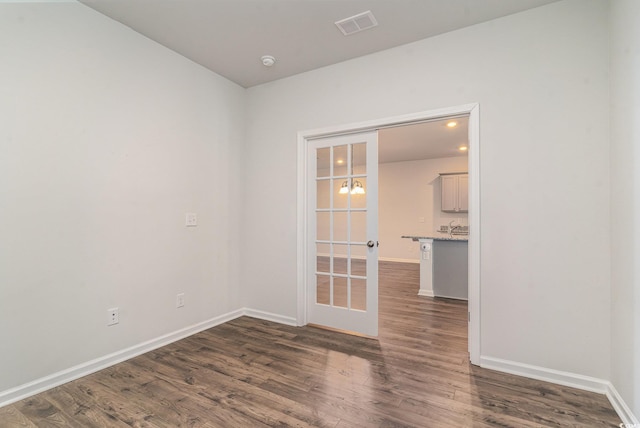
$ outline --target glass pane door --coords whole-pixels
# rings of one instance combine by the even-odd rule
[[[370,335],[377,335],[377,132],[362,134],[334,137],[311,142],[308,181],[310,199],[308,217],[309,230],[310,260],[307,279],[308,299],[307,305],[309,322]]]

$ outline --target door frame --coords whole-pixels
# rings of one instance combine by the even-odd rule
[[[480,162],[479,103],[472,103],[463,105],[425,111],[404,115],[301,131],[297,135],[297,308],[296,322],[299,327],[307,324],[307,277],[308,263],[307,244],[308,240],[307,231],[307,179],[308,175],[307,166],[308,142],[314,139],[377,130],[381,128],[404,125],[454,116],[469,116],[469,228],[469,268],[468,301],[469,316],[468,343],[471,364],[480,365],[481,334],[480,323],[480,288],[481,284],[480,269]]]

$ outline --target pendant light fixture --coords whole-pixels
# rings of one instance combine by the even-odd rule
[[[363,186],[361,182],[357,180],[354,180],[353,185],[351,191],[352,194],[365,194],[365,191]]]
[[[365,191],[363,186],[361,182],[357,180],[353,180],[353,184],[349,190],[349,180],[345,180],[342,184],[339,191],[339,194],[345,194],[349,193],[354,194],[365,194]]]
[[[349,178],[344,180],[339,190],[338,194],[346,194],[350,193],[353,195],[361,195],[365,194],[365,190],[363,184],[358,180],[353,178]],[[353,155],[351,155],[347,157],[350,159],[350,166],[348,170],[348,174],[354,174],[354,162]],[[338,159],[335,163],[341,164],[344,162],[342,159]],[[352,150],[352,145],[349,145],[349,150]],[[351,186],[349,186],[350,180],[351,182]]]

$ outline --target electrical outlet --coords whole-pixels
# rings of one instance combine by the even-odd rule
[[[190,227],[196,227],[197,225],[197,214],[195,213],[186,213],[185,216],[185,226]]]
[[[184,293],[178,293],[176,297],[176,308],[180,308],[184,306],[185,302],[185,297]]]
[[[119,323],[119,310],[116,306],[116,308],[112,308],[107,310],[108,315],[107,318],[107,326],[109,326],[114,325]]]

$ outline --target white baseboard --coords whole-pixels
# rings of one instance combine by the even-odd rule
[[[480,363],[481,367],[535,379],[598,393],[606,394],[608,381],[583,375],[546,368],[517,362],[488,357],[481,356]]]
[[[640,427],[640,420],[636,417],[623,399],[619,394],[611,382],[607,382],[607,388],[606,395],[612,405],[612,406],[624,424],[631,426],[635,425]]]
[[[443,295],[440,294],[436,296],[434,293],[434,297],[444,298],[449,299],[455,300],[468,301],[468,298],[458,297]]]
[[[247,316],[293,326],[297,325],[296,319],[294,318],[248,308],[243,308],[210,319],[159,337],[113,353],[52,374],[8,390],[0,391],[0,407],[2,407],[63,384],[88,375],[161,347],[242,316]]]
[[[4,406],[114,365],[205,330],[243,316],[247,316],[292,326],[297,326],[296,318],[248,308],[243,308],[210,319],[125,349],[72,367],[5,391],[0,391],[0,407]],[[638,420],[612,384],[608,381],[596,378],[490,357],[480,357],[480,363],[481,367],[594,392],[606,395],[618,415],[625,424],[639,424]],[[433,297],[433,293],[429,293],[421,289],[418,294]]]
[[[616,390],[612,383],[606,380],[537,366],[489,357],[480,357],[480,366],[485,368],[530,378],[549,382],[606,395],[618,415],[625,424],[639,424],[638,420]]]
[[[435,297],[435,296],[432,290],[426,290],[420,289],[418,293],[419,296],[431,297]]]
[[[267,312],[263,311],[256,310],[248,308],[243,308],[243,315],[263,320],[275,322],[281,324],[292,326],[298,326],[297,321],[295,317],[289,317]]]
[[[240,309],[210,319],[159,337],[75,366],[35,380],[11,389],[0,392],[0,407],[7,405],[55,387],[101,370],[184,338],[232,320],[241,316],[245,315],[246,310]]]

